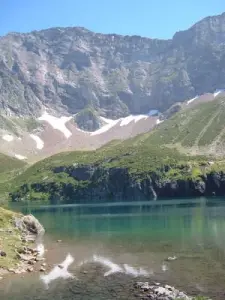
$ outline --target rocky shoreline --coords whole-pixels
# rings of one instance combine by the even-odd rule
[[[40,271],[45,271],[45,263],[43,263],[43,246],[40,242],[45,232],[43,227],[36,218],[32,215],[23,216],[17,215],[12,217],[11,224],[11,228],[2,228],[0,236],[3,235],[0,241],[0,279],[3,279],[3,276],[10,273],[19,274],[29,272],[33,272],[36,265],[36,263],[39,267]],[[11,244],[9,238],[5,236],[7,235],[10,237],[15,237],[15,245]],[[7,266],[7,258],[9,261],[11,265]]]
[[[180,291],[174,287],[167,285],[163,286],[158,283],[155,283],[151,284],[148,282],[137,282],[134,286],[134,288],[138,290],[140,299],[145,300],[153,299],[154,300],[210,300],[209,298],[203,297],[192,297],[185,294],[184,292]]]
[[[45,262],[43,245],[41,244],[43,235],[44,235],[45,231],[43,227],[33,215],[21,216],[23,215],[15,214],[11,221],[11,228],[1,228],[0,233],[0,281],[3,277],[12,276],[9,274],[21,274],[29,272],[43,272],[47,281],[49,280],[51,272],[53,273],[54,268],[47,274],[47,266]],[[132,280],[128,285],[133,284],[132,293],[134,298],[145,300],[149,299],[160,300],[209,300],[209,298],[201,297],[198,298],[190,296],[174,287],[154,282],[150,283],[141,281],[135,282]],[[67,278],[64,274],[68,274],[68,278],[73,278],[75,278],[73,274],[67,271],[69,264],[73,262],[73,258],[65,264],[66,259],[63,264],[56,264],[55,269],[55,279],[62,277]],[[8,252],[10,248],[7,248],[8,239],[3,240],[1,236],[3,234],[9,237],[17,232],[18,242],[12,245],[13,252],[9,253]],[[8,259],[10,254],[12,258],[16,258],[15,262],[13,265],[2,267],[4,260]],[[86,277],[89,272],[86,271],[80,272],[86,275],[83,279],[85,283],[87,279]],[[98,271],[96,275],[101,277],[101,271]],[[60,242],[61,240],[56,241]]]

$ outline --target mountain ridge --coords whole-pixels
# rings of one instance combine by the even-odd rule
[[[105,117],[114,118],[122,117],[132,113],[145,113],[149,110],[156,108],[163,111],[177,101],[183,101],[197,94],[221,88],[225,85],[223,72],[218,63],[223,60],[225,21],[225,14],[204,19],[185,31],[179,32],[170,40],[153,39],[136,36],[125,36],[113,34],[100,34],[78,27],[54,28],[22,34],[18,33],[2,37],[0,41],[0,62],[2,66],[0,78],[3,83],[4,100],[0,94],[0,110],[7,114],[40,116],[43,107],[47,107],[56,113],[77,113],[87,105],[91,105]],[[207,79],[207,71],[213,71],[211,64],[217,69],[217,73],[221,73],[221,80]],[[192,72],[201,65],[198,77]],[[199,60],[199,53],[204,56]],[[25,104],[25,110],[20,109]],[[197,83],[201,81],[201,86]]]

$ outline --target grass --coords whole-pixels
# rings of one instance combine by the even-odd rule
[[[25,163],[15,158],[0,153],[0,204],[3,204],[6,200],[7,196],[7,192],[10,190],[11,184],[11,180],[19,174],[23,169],[26,165]]]
[[[69,175],[69,169],[78,165],[92,165],[99,166],[103,168],[125,168],[135,180],[142,180],[146,178],[150,175],[159,177],[162,180],[186,179],[199,180],[204,173],[209,171],[209,166],[205,163],[207,158],[201,156],[191,157],[180,153],[176,150],[160,145],[156,145],[152,144],[152,133],[138,135],[134,138],[124,141],[114,141],[95,151],[86,151],[64,152],[45,159],[26,169],[21,175],[14,178],[11,183],[11,191],[21,199],[38,202],[40,201],[47,202],[53,195],[58,197],[61,191],[65,198],[58,201],[69,201],[69,192],[73,196],[73,191],[87,187],[90,182],[78,181]],[[62,171],[56,174],[53,170],[57,167],[62,167]],[[97,182],[91,184],[97,184]]]
[[[0,153],[0,166],[1,166],[0,170],[0,174],[3,173],[8,172],[13,170],[18,169],[24,166],[25,164],[25,163],[15,158],[11,157],[8,156]]]
[[[165,145],[180,144],[184,147],[190,147],[197,146],[199,147],[211,145],[214,141],[218,139],[223,132],[225,119],[225,98],[222,97],[210,102],[197,105],[193,108],[182,110],[176,114],[171,118],[165,122],[160,125],[159,129],[155,131],[152,136],[152,142],[155,144],[163,144]]]
[[[6,210],[0,207],[0,229],[4,230],[0,232],[0,249],[5,252],[7,253],[6,257],[4,257],[0,256],[0,268],[8,268],[15,267],[19,260],[16,255],[15,251],[15,247],[19,248],[23,245],[22,244],[20,236],[20,233],[18,229],[16,229],[13,223],[13,218],[17,216],[19,216],[19,214]],[[10,232],[7,231],[9,228]]]
[[[180,143],[182,147],[191,147],[205,145],[214,141],[221,134],[224,109],[224,98],[219,98],[214,101],[198,105],[193,108],[180,111],[171,118],[158,126],[154,131],[139,135],[131,139],[123,141],[113,141],[95,151],[84,151],[64,152],[45,159],[24,170],[19,176],[14,176],[12,180],[8,183],[8,189],[14,193],[18,193],[19,196],[29,195],[29,199],[47,202],[49,197],[53,194],[55,188],[55,194],[65,190],[66,185],[74,189],[82,188],[89,183],[85,182],[78,182],[73,177],[68,175],[69,168],[79,165],[90,165],[99,166],[103,168],[125,168],[134,179],[141,181],[149,176],[153,176],[165,181],[172,180],[182,180],[201,181],[204,176],[209,173],[218,170],[225,171],[225,164],[223,158],[213,158],[208,156],[198,155],[193,156],[179,151],[176,147],[176,143]],[[53,170],[57,167],[63,167],[68,170],[56,174]],[[207,163],[214,159],[214,166]],[[37,188],[41,184],[43,191]]]

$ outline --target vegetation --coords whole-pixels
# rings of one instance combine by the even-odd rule
[[[16,255],[15,248],[19,248],[23,246],[22,245],[20,234],[18,229],[14,226],[13,222],[13,218],[17,216],[19,216],[19,214],[6,210],[0,207],[0,229],[1,227],[0,236],[0,250],[4,251],[7,255],[5,256],[0,256],[0,269],[3,268],[7,268],[14,267],[19,261],[18,257]]]
[[[77,113],[75,117],[75,121],[79,127],[80,128],[87,131],[94,131],[100,128],[102,124],[102,122],[98,114],[94,109],[93,107],[89,106],[86,107],[86,108]]]
[[[207,174],[212,174],[216,172],[225,171],[225,162],[222,157],[217,157],[202,155],[191,155],[179,150],[178,144],[184,148],[187,147],[202,146],[208,143],[212,143],[217,139],[221,138],[223,132],[222,125],[224,110],[224,98],[219,98],[214,101],[197,105],[193,108],[181,110],[170,119],[159,125],[154,131],[139,135],[131,139],[123,141],[114,141],[94,151],[84,151],[64,152],[45,159],[24,170],[19,176],[14,176],[8,184],[8,191],[22,199],[27,199],[35,201],[48,202],[54,193],[54,200],[60,194],[64,193],[66,199],[59,201],[66,201],[73,192],[79,190],[88,188],[89,184],[98,184],[98,178],[95,183],[83,180],[78,180],[70,174],[72,169],[82,165],[97,166],[103,169],[120,168],[125,169],[135,181],[141,182],[148,177],[157,178],[163,184],[167,182],[178,181],[183,181],[195,183],[202,182],[206,178]],[[92,109],[89,108],[80,114],[86,114],[93,113]],[[61,170],[56,172],[56,168],[61,168]],[[206,129],[210,133],[206,136]]]
[[[23,169],[26,165],[25,163],[17,159],[0,153],[0,204],[5,201],[6,195],[6,194],[9,190],[11,185],[10,182],[10,180],[19,174]]]
[[[0,128],[5,130],[17,136],[19,136],[22,130],[23,131],[31,132],[39,127],[41,127],[41,123],[35,119],[31,117],[20,118],[16,117],[10,117],[2,115],[0,117]]]
[[[202,153],[201,148],[204,147],[208,147],[210,149],[209,145],[211,145],[216,142],[219,144],[224,142],[223,138],[224,136],[225,105],[225,97],[219,97],[213,101],[206,103],[202,103],[191,108],[182,110],[176,114],[171,118],[167,121],[163,123],[157,131],[151,136],[152,143],[156,144],[173,145],[173,146],[180,145],[184,148],[198,147],[199,149],[198,153]]]

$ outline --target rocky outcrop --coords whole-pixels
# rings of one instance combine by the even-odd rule
[[[176,33],[172,40],[164,40],[144,38],[139,36],[124,36],[113,34],[106,35],[92,32],[86,29],[77,27],[71,28],[53,28],[24,34],[18,33],[12,33],[0,38],[0,108],[1,114],[22,116],[27,115],[40,116],[42,109],[47,107],[54,114],[77,113],[89,105],[102,115],[113,119],[125,116],[131,113],[135,114],[146,113],[151,109],[158,109],[163,112],[176,102],[185,100],[206,92],[212,92],[218,88],[224,88],[225,84],[225,37],[225,13],[222,15],[206,18],[185,31]],[[95,127],[93,121],[88,125],[88,129]]]
[[[153,172],[138,177],[130,173],[128,169],[116,167],[112,168],[107,168],[91,165],[77,165],[68,167],[56,167],[53,171],[57,173],[67,173],[74,181],[69,180],[60,182],[34,183],[29,186],[25,185],[15,192],[11,194],[12,201],[30,200],[34,201],[35,199],[29,197],[30,191],[47,194],[51,203],[68,203],[90,201],[104,201],[108,200],[115,201],[122,201],[155,200],[158,198],[165,198],[209,196],[225,196],[225,172],[215,172],[211,171],[207,174],[194,178],[188,178],[186,177],[178,179],[170,178],[165,176],[166,173]]]
[[[103,124],[98,114],[91,108],[87,108],[80,111],[80,112],[76,114],[75,118],[74,118],[76,123],[80,129],[87,131],[94,131],[100,128]]]
[[[1,242],[0,256],[2,257],[0,264],[0,276],[9,272],[11,273],[18,274],[26,272],[32,272],[38,263],[43,260],[44,248],[43,244],[40,248],[40,242],[43,242],[42,238],[45,231],[43,227],[37,219],[33,215],[29,215],[25,216],[18,214],[14,213],[1,209],[0,213],[0,217],[4,217],[9,216],[7,223],[4,223],[4,226],[12,226],[9,228],[1,228],[0,234]]]
[[[20,219],[19,220],[15,220],[16,224],[17,227],[23,231],[23,232],[32,234],[38,236],[43,235],[45,232],[44,228],[36,218],[32,215],[28,215],[24,216]]]

